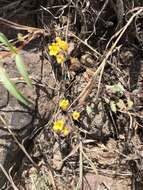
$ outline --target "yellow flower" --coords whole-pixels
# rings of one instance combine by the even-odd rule
[[[61,100],[60,99],[59,106],[63,111],[66,111],[69,106],[69,100],[65,99]]]
[[[60,47],[55,43],[51,43],[53,44],[49,45],[49,51],[50,49],[49,54],[52,56],[56,56],[60,51]]]
[[[55,121],[53,127],[53,131],[60,134],[61,135],[65,137],[69,134],[70,131],[68,127],[64,125],[66,124],[65,123],[63,119],[58,119],[60,120]]]
[[[78,120],[80,117],[80,112],[74,111],[72,114],[73,121],[74,120]]]
[[[64,136],[67,136],[69,133],[69,129],[66,127],[65,126],[62,132]]]
[[[68,43],[65,41],[60,39],[62,38],[58,37],[57,36],[56,41],[58,45],[62,50],[67,51],[68,49]]]
[[[62,64],[60,63],[64,63],[65,59],[64,55],[63,54],[60,54],[56,55],[56,57],[57,63]]]
[[[60,37],[56,37],[56,41],[58,44],[62,41]]]
[[[53,130],[56,132],[62,132],[62,131],[64,128],[64,120],[62,119],[58,119],[60,120],[55,121],[53,126]]]

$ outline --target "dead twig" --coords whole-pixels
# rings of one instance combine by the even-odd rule
[[[17,30],[25,30],[29,32],[37,31],[38,29],[38,31],[43,33],[44,31],[44,30],[39,28],[31,27],[24,25],[18,24],[14,22],[8,20],[1,17],[0,18],[0,23],[1,23],[8,26]]]
[[[30,27],[25,25],[21,25],[14,22],[8,20],[1,17],[0,18],[0,23],[1,23],[17,30],[26,30],[28,33],[28,35],[23,36],[24,41],[22,46],[17,49],[22,49],[25,44],[27,44],[34,39],[42,35],[49,35],[49,32],[45,32],[48,30],[45,31],[45,29],[42,29],[34,27]]]

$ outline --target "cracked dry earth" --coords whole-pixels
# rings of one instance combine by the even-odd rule
[[[0,85],[0,95],[1,93],[0,102],[0,163],[8,173],[13,166],[12,172],[15,172],[20,167],[23,156],[23,154],[18,145],[15,141],[12,135],[16,137],[19,142],[25,145],[25,147],[29,146],[31,140],[36,132],[36,130],[43,126],[46,122],[47,123],[55,106],[56,102],[55,89],[54,91],[55,84],[55,80],[53,79],[53,75],[51,71],[50,65],[44,62],[42,63],[40,59],[40,54],[37,52],[30,52],[22,51],[21,54],[23,55],[24,61],[28,69],[29,73],[33,80],[33,89],[28,89],[24,82],[21,80],[19,75],[15,67],[15,62],[9,57],[5,58],[2,63],[4,67],[7,71],[12,79],[18,81],[17,86],[20,91],[34,102],[35,107],[28,108],[18,103],[16,99],[9,95],[2,85]],[[5,175],[3,173],[0,169],[0,190],[6,181]],[[9,128],[12,134],[11,135],[8,129]],[[41,80],[41,76],[43,77]]]

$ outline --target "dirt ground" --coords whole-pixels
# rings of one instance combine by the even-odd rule
[[[22,55],[34,88],[30,90],[23,81],[16,69],[14,61],[10,56],[6,54],[1,45],[0,48],[0,56],[3,56],[2,65],[7,71],[10,77],[16,84],[20,91],[34,102],[34,108],[28,112],[12,95],[8,95],[1,83],[0,88],[1,95],[0,100],[0,115],[6,119],[9,125],[14,127],[14,133],[25,150],[21,157],[19,151],[21,147],[16,148],[9,153],[11,160],[5,163],[11,163],[6,170],[12,174],[12,180],[5,185],[4,189],[35,190],[137,190],[143,190],[143,169],[142,165],[143,151],[143,33],[143,4],[142,0],[135,0],[131,1],[127,0],[87,0],[72,0],[36,1],[32,0],[26,1],[14,0],[16,1],[4,1],[0,2],[0,32],[4,33],[20,51]],[[67,56],[63,64],[58,64],[53,56],[50,55],[48,46],[55,42],[56,36],[68,42],[69,47]],[[53,129],[54,122],[62,118],[69,130],[68,135],[64,136],[55,132]],[[64,98],[69,100],[70,105],[66,111],[62,111],[59,107],[59,101]],[[80,117],[76,122],[71,115],[74,110],[80,112]],[[22,41],[17,37],[18,33],[22,33],[26,38]],[[7,143],[15,144],[15,142],[12,138],[7,136]],[[31,125],[31,114],[33,118]],[[0,140],[5,137],[0,136]],[[15,170],[13,165],[17,165]],[[19,129],[22,125],[23,129]],[[18,156],[20,160],[18,163]]]

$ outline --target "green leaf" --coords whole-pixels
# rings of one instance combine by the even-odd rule
[[[7,38],[4,34],[0,32],[0,42],[2,42],[7,48],[8,46],[8,48],[12,53],[16,53],[16,48],[9,42]]]
[[[16,65],[18,70],[26,82],[28,86],[32,88],[32,83],[29,77],[28,73],[24,64],[24,62],[22,56],[20,54],[16,54],[15,57]]]
[[[122,94],[123,94],[125,90],[122,84],[120,83],[113,85],[106,85],[106,89],[110,91],[115,94],[115,93],[119,93],[118,92]]]
[[[119,107],[117,108],[120,108],[122,110],[126,107],[124,101],[121,99],[120,98],[116,105]]]
[[[87,105],[86,107],[86,111],[89,116],[93,111],[91,107]]]
[[[24,95],[22,95],[16,87],[11,81],[8,76],[4,68],[0,67],[0,79],[5,88],[8,90],[11,95],[12,95],[18,100],[24,104],[28,106],[29,105],[33,103],[27,99]]]
[[[110,107],[113,112],[116,113],[117,111],[116,105],[114,101],[110,101]]]
[[[132,100],[129,98],[127,98],[128,110],[131,110],[133,108],[133,104],[134,104]]]

